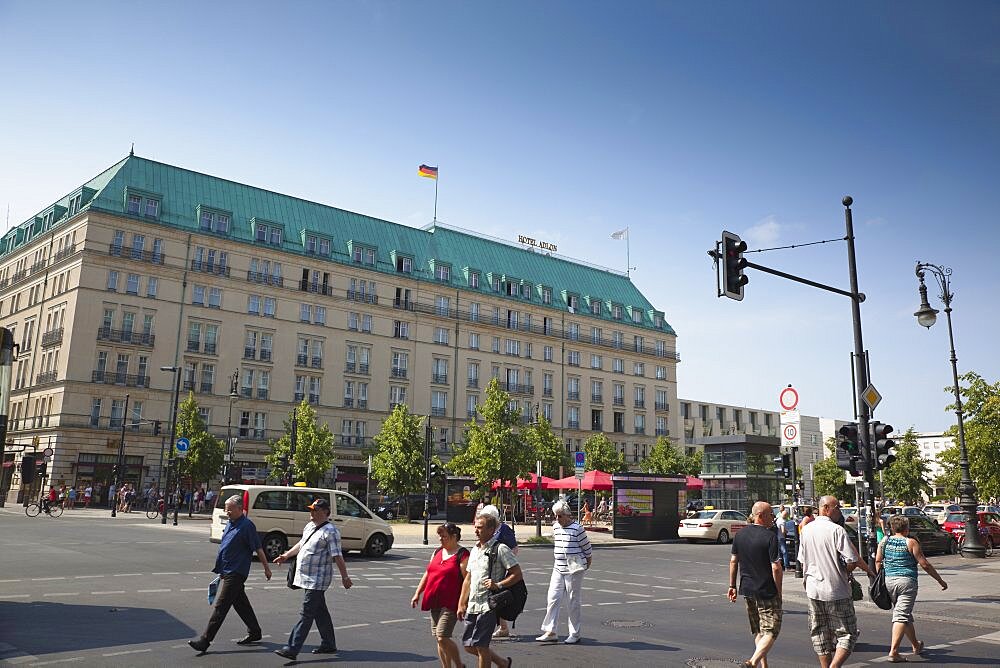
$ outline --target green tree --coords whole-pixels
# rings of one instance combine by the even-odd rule
[[[934,480],[934,485],[941,488],[945,497],[950,498],[955,498],[959,496],[959,486],[961,478],[960,457],[960,449],[956,443],[940,452],[937,458],[942,467],[943,472]]]
[[[847,484],[845,477],[845,471],[837,467],[835,454],[836,450],[836,437],[830,437],[826,443],[826,447],[829,452],[828,456],[815,464],[813,468],[814,482],[816,496],[831,495],[835,496],[839,499],[850,501],[854,499],[855,493],[851,486]]]
[[[551,423],[541,414],[537,421],[522,430],[521,434],[532,455],[533,461],[542,461],[542,475],[555,478],[560,477],[560,469],[568,469],[572,467],[572,461],[562,444],[552,431]]]
[[[208,433],[206,425],[199,412],[199,406],[192,391],[188,397],[179,404],[177,415],[177,437],[185,437],[191,442],[187,456],[179,461],[179,472],[182,477],[190,477],[192,486],[196,486],[199,482],[207,482],[219,475],[223,464],[225,447],[223,442]]]
[[[881,472],[882,488],[882,497],[914,503],[921,499],[921,492],[929,493],[931,489],[927,479],[929,468],[927,462],[921,457],[914,428],[910,427],[905,433],[902,440],[896,442],[894,452],[897,460]]]
[[[626,470],[625,457],[603,432],[591,436],[582,444],[586,459],[586,470],[597,470],[609,473],[618,473]]]
[[[292,415],[283,421],[285,433],[277,440],[270,443],[271,451],[265,458],[273,478],[278,478],[286,474],[281,468],[281,457],[289,457],[289,476],[296,481],[304,481],[310,486],[318,485],[323,475],[332,471],[336,455],[333,436],[327,423],[317,424],[315,409],[304,399],[295,409],[296,422],[296,445],[294,457],[291,456]]]
[[[511,490],[515,489],[517,477],[527,477],[534,468],[533,452],[526,448],[519,432],[520,422],[520,410],[510,404],[509,394],[501,389],[497,379],[493,378],[487,387],[485,401],[477,409],[483,418],[483,424],[472,420],[465,426],[465,443],[458,451],[450,462],[452,470],[459,474],[472,476],[480,487],[485,488],[498,479],[505,481]]]
[[[423,432],[423,423],[426,418],[410,413],[406,404],[397,404],[373,439],[374,447],[372,451],[372,472],[381,489],[389,494],[407,499],[406,494],[420,491],[424,485],[426,463],[424,455]]]
[[[653,446],[647,458],[642,461],[639,467],[642,472],[666,475],[683,475],[698,476],[701,470],[702,459],[696,455],[686,455],[673,445],[668,437],[660,436]]]
[[[960,391],[963,401],[965,439],[971,477],[981,498],[1000,496],[1000,382],[989,383],[974,371],[960,376]],[[947,433],[955,439],[955,445],[941,453],[940,460],[945,465],[947,473],[943,476],[948,484],[944,486],[956,494],[960,472],[958,464],[960,457],[960,449],[957,442],[958,432],[956,424]],[[954,410],[956,406],[950,405],[947,410]],[[950,386],[946,391],[954,392]]]

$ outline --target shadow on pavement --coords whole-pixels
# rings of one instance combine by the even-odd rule
[[[37,656],[68,651],[104,648],[194,637],[196,632],[178,619],[160,609],[88,605],[77,605],[54,602],[0,602],[0,637],[23,652]]]
[[[939,650],[926,650],[923,654],[918,657],[908,657],[908,663],[916,664],[935,665],[951,665],[949,664],[968,666],[997,666],[997,659],[994,657],[973,657],[963,656],[954,650],[948,649],[943,649]]]
[[[421,663],[438,663],[438,658],[429,654],[418,654],[407,652],[361,650],[340,650],[336,655],[312,655],[308,649],[304,648],[295,661],[287,662],[282,665],[300,665],[314,663],[329,663],[333,661],[337,663],[355,661],[385,665],[391,663],[404,663],[408,664]],[[279,661],[281,657],[273,657]]]
[[[592,644],[604,647],[614,647],[632,651],[679,651],[680,648],[661,644],[650,643],[642,641],[616,641],[614,642],[597,642]],[[580,646],[584,646],[587,644],[582,641]],[[560,645],[558,642],[554,645]]]

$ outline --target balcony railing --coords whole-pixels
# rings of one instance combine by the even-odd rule
[[[368,407],[368,403],[367,399],[358,399],[357,402],[357,408],[362,409],[367,409]]]
[[[448,374],[434,373],[432,376],[432,382],[436,384],[448,384]]]
[[[76,248],[75,244],[73,244],[63,248],[55,253],[53,257],[53,262],[57,262],[65,258],[70,256],[76,252]]]
[[[47,372],[41,373],[36,376],[36,384],[44,384],[56,382],[58,373],[57,371],[51,371]]]
[[[154,264],[164,264],[164,254],[160,251],[142,250],[111,243],[109,246],[109,254],[113,256],[129,258],[135,260],[153,263]]]
[[[200,340],[193,340],[189,339],[187,342],[186,352],[200,352]]]
[[[196,391],[196,381],[192,380],[184,380],[182,384],[182,390],[187,392],[188,391]]]
[[[210,264],[206,262],[195,259],[191,259],[191,270],[206,273],[222,276],[229,277],[231,272],[230,266],[227,263],[226,265],[214,263]]]
[[[356,363],[349,361],[345,363],[345,373],[356,373]]]
[[[467,409],[467,416],[468,418],[472,418],[474,419],[478,417],[478,411],[474,409]]]
[[[343,407],[348,408],[352,408],[354,405],[354,399],[351,397],[345,397],[343,400]]]
[[[259,361],[270,362],[272,361],[272,350],[268,349],[262,348],[259,353]]]
[[[276,276],[263,272],[256,272],[248,270],[247,273],[247,281],[256,283],[272,285],[279,287],[283,287],[283,276]]]
[[[668,436],[669,434],[669,430],[667,429],[656,429],[655,431],[655,435],[658,436]]]
[[[254,360],[256,359],[256,349],[252,347],[245,347],[243,354],[243,359]]]
[[[592,393],[591,403],[603,403],[603,399],[602,394],[598,394]]]
[[[308,355],[304,354],[297,354],[296,359],[296,366],[308,366]]]
[[[625,401],[623,397],[619,397],[617,396],[613,398],[613,405],[618,406],[623,406],[625,405]]]
[[[377,294],[371,293],[363,293],[359,291],[347,289],[347,300],[373,304],[378,304],[378,299]]]
[[[567,399],[573,401],[579,401],[580,397],[580,391],[567,391]]]
[[[303,392],[295,392],[294,395],[294,401],[298,403],[302,401],[305,397],[305,393]]]
[[[668,403],[664,402],[656,402],[655,405],[655,410],[658,411],[668,411],[669,409]]]
[[[502,389],[511,394],[533,394],[533,385],[518,384],[516,383],[501,382],[500,384]]]
[[[553,392],[552,388],[544,388],[543,391],[543,396],[546,397],[551,397],[553,396]]]
[[[64,332],[64,328],[60,328],[43,333],[41,340],[41,346],[44,348],[51,346],[60,344],[63,340]]]
[[[213,355],[217,354],[217,344],[213,342],[211,343],[205,341],[203,348],[203,353]]]
[[[199,393],[204,393],[211,394],[213,390],[213,384],[209,382],[201,382],[199,388]]]
[[[568,428],[575,429],[579,429],[579,420],[568,420],[567,423]]]
[[[414,310],[414,302],[409,300],[393,299],[393,307],[397,309],[408,310]]]
[[[265,388],[258,388],[256,392],[256,398],[266,400],[268,397],[269,391]]]
[[[403,368],[393,367],[391,370],[391,376],[394,378],[407,378],[407,369]]]
[[[321,357],[311,357],[310,362],[310,367],[317,369],[322,369],[323,361]]]
[[[591,430],[594,431],[601,431],[603,430],[602,423],[599,421],[595,421],[597,422],[592,422]]]
[[[153,347],[155,343],[155,335],[151,333],[146,333],[129,330],[118,330],[103,326],[98,329],[97,339],[116,343],[137,345],[147,347]]]
[[[122,373],[93,370],[91,382],[101,384],[109,384],[122,385],[132,387],[149,387],[149,377],[145,376]]]
[[[644,400],[636,399],[634,402],[634,407],[637,408],[644,408],[645,404]]]
[[[369,364],[365,363],[360,363],[358,366],[358,374],[369,375]]]
[[[313,405],[318,405],[320,400],[320,396],[318,394],[314,394],[310,393],[308,396],[309,403]]]
[[[320,294],[326,296],[332,296],[333,292],[333,288],[328,284],[316,283],[306,280],[299,280],[299,287],[300,291]]]
[[[467,381],[467,387],[470,388],[478,388],[479,386],[479,379],[477,378],[468,378]]]
[[[643,426],[638,426],[634,427],[634,433],[640,435],[641,435],[645,434],[645,427]]]
[[[431,415],[437,417],[443,417],[446,413],[446,409],[442,407],[431,407]]]

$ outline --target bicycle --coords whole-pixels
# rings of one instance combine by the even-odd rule
[[[993,555],[994,547],[991,537],[988,535],[981,535],[981,540],[984,546],[986,557],[990,557]],[[966,536],[964,531],[956,532],[958,554],[963,557],[965,557],[963,550],[963,548]]]
[[[146,514],[147,518],[151,519],[155,519],[162,516],[164,511],[164,502],[161,498],[157,504],[157,508],[150,507],[146,510]],[[171,506],[168,510],[172,510],[172,503]]]
[[[50,517],[56,518],[62,515],[64,509],[61,501],[47,502],[49,501],[41,501],[28,504],[25,508],[25,512],[28,517],[36,517],[43,511]]]

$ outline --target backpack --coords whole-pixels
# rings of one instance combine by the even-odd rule
[[[511,622],[512,628],[516,627],[516,619],[524,609],[527,598],[527,589],[523,577],[518,583],[497,593],[491,593],[488,598],[490,607],[495,611],[498,617]],[[488,572],[491,580],[498,581],[507,575],[505,571],[498,577],[494,577],[494,570],[493,566],[498,556],[499,542],[495,542],[489,551]]]

